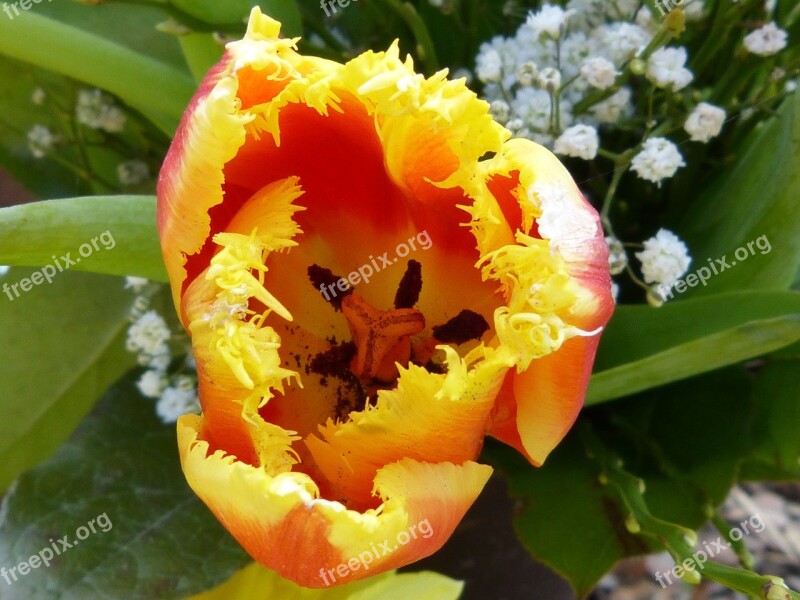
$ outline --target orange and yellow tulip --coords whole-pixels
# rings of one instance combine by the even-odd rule
[[[158,193],[158,226],[175,304],[191,339],[197,364],[202,415],[184,415],[178,422],[179,453],[189,485],[257,562],[306,587],[337,585],[411,563],[436,551],[447,540],[490,476],[491,468],[476,461],[487,433],[513,446],[539,466],[568,431],[581,408],[600,333],[613,310],[605,242],[596,212],[584,199],[566,170],[550,152],[530,141],[514,138],[488,114],[488,105],[443,71],[428,78],[414,72],[411,59],[401,60],[396,42],[385,52],[367,52],[344,64],[298,54],[295,40],[279,38],[280,24],[255,8],[244,39],[229,44],[222,60],[210,71],[187,110],[161,171]],[[421,522],[427,523],[430,535],[418,535]]]

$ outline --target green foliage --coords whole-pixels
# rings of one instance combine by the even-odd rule
[[[55,558],[49,568],[39,567],[3,589],[3,600],[58,598],[62,600],[129,600],[133,598],[180,599],[219,584],[251,560],[185,484],[175,449],[175,427],[157,421],[151,401],[140,397],[133,385],[136,371],[115,384],[75,434],[51,460],[21,476],[2,504],[0,527],[0,564],[10,567],[19,564],[66,535],[70,543],[83,534],[76,530],[102,514],[113,526],[102,526],[106,519],[97,520],[96,532]]]
[[[719,176],[708,190],[698,197],[686,214],[681,228],[696,259],[692,269],[705,265],[703,258],[725,258],[730,267],[708,281],[708,285],[691,289],[694,294],[709,294],[742,289],[788,289],[800,267],[800,204],[796,201],[800,194],[800,95],[796,93],[783,104],[776,117],[763,124],[752,134],[735,163]],[[746,252],[739,252],[739,259],[733,254],[740,248],[746,248],[749,242],[751,248]],[[754,242],[764,235],[767,240],[761,239],[759,248]]]
[[[69,259],[76,261],[72,269],[116,275],[134,275],[162,281],[166,280],[155,223],[155,198],[146,196],[125,196],[111,197],[93,196],[41,202],[0,209],[0,264],[30,266],[44,265],[53,262],[52,256],[60,257],[70,252]],[[79,254],[79,248],[89,243],[91,250],[86,257]],[[90,244],[95,239],[97,250]]]
[[[0,299],[0,346],[4,349],[3,372],[0,382],[0,488],[4,490],[16,476],[52,454],[71,433],[105,390],[134,363],[134,358],[124,350],[124,336],[134,295],[124,289],[120,279],[79,273],[59,273],[52,281],[35,287],[12,300],[4,293]],[[12,269],[0,282],[11,285],[32,273],[30,269]]]
[[[507,475],[512,495],[517,496],[523,507],[515,526],[524,544],[536,558],[552,567],[568,580],[579,595],[587,594],[614,564],[624,557],[667,548],[673,551],[687,533],[702,526],[738,479],[740,467],[756,452],[762,472],[793,464],[795,474],[800,456],[796,432],[796,363],[770,366],[755,377],[735,367],[686,380],[585,412],[572,432],[540,469],[532,472],[526,462],[510,449],[491,444],[484,455]]]
[[[739,292],[670,303],[656,310],[644,305],[618,307],[602,338],[586,403],[595,404],[736,363],[779,349],[800,339],[800,294],[793,292]]]

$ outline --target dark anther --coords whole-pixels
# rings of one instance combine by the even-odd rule
[[[419,300],[422,285],[421,264],[417,261],[413,260],[409,260],[407,264],[407,268],[399,284],[394,301],[394,306],[396,309],[407,308],[413,308]]]
[[[353,288],[348,285],[345,291],[341,291],[337,284],[342,278],[336,275],[330,270],[314,264],[308,268],[308,277],[314,287],[323,297],[327,301],[337,310],[341,310],[342,299],[353,292]]]
[[[483,316],[471,310],[462,310],[458,315],[452,318],[443,325],[434,326],[432,330],[434,337],[441,342],[448,343],[461,344],[468,341],[480,339],[483,334],[490,328]]]

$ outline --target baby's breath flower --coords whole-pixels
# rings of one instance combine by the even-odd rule
[[[551,92],[557,91],[561,85],[561,73],[557,69],[550,67],[540,70],[538,81],[540,87]]]
[[[592,106],[591,110],[594,116],[602,123],[615,123],[625,114],[632,109],[631,98],[632,94],[630,88],[623,87],[607,99]]]
[[[167,377],[163,371],[155,369],[150,369],[143,372],[136,384],[142,395],[149,398],[159,398],[168,385]]]
[[[512,101],[512,105],[513,113],[519,117],[526,126],[539,130],[546,130],[549,125],[551,107],[551,103],[549,94],[543,90],[536,88],[524,88],[519,90]]]
[[[560,38],[566,31],[568,19],[576,12],[573,10],[565,10],[559,6],[545,4],[538,12],[530,12],[524,25],[532,31],[535,38],[545,37],[556,40]]]
[[[156,412],[163,422],[168,424],[176,422],[181,415],[194,412],[199,412],[200,408],[196,388],[196,382],[191,378],[187,376],[180,376],[175,384],[164,389],[159,400],[156,404]]]
[[[614,303],[616,304],[618,300],[619,293],[619,289],[620,289],[618,284],[612,280],[611,283],[611,293]]]
[[[168,352],[167,341],[171,338],[171,333],[164,319],[155,310],[150,310],[139,317],[129,328],[127,334],[126,347],[128,351],[139,354],[140,358],[146,360],[145,364],[154,357],[163,355]]]
[[[667,139],[660,137],[648,138],[643,145],[642,150],[632,159],[631,168],[641,178],[660,185],[662,180],[673,176],[679,168],[686,165],[676,145]]]
[[[597,131],[594,127],[582,124],[578,124],[567,129],[555,140],[554,147],[554,152],[558,154],[590,160],[596,157],[599,147],[599,139]]]
[[[592,32],[592,36],[598,45],[615,65],[619,65],[633,58],[643,50],[652,39],[652,35],[637,25],[624,22],[614,22],[597,28]]]
[[[770,22],[747,35],[744,39],[744,44],[747,50],[752,53],[761,56],[769,56],[778,53],[786,47],[787,43],[787,32],[777,27],[774,22]]]
[[[123,130],[126,120],[125,114],[113,104],[113,99],[98,89],[84,89],[79,92],[76,110],[76,117],[79,122],[93,129],[102,129],[111,133],[116,133]]]
[[[27,132],[28,147],[35,158],[43,158],[56,142],[56,137],[47,126],[40,125],[35,125]]]
[[[479,80],[485,83],[492,82],[499,82],[502,77],[502,60],[498,51],[492,48],[488,48],[480,52],[476,61],[476,74]]]
[[[702,102],[695,107],[684,124],[685,131],[691,136],[691,140],[705,143],[720,133],[726,117],[726,113],[723,109],[708,103]]]
[[[538,69],[536,64],[532,61],[528,61],[518,65],[516,72],[516,77],[518,84],[524,87],[529,87],[535,84],[538,79]]]
[[[682,47],[676,48],[662,48],[654,52],[649,58],[647,64],[647,78],[658,87],[669,88],[674,92],[684,88],[692,81],[694,76],[691,71],[685,68],[687,57],[686,49]]]
[[[138,160],[129,160],[121,163],[117,165],[117,173],[120,183],[125,186],[132,186],[140,184],[150,176],[148,165],[144,161]]]
[[[604,90],[612,86],[618,74],[613,64],[604,58],[600,57],[591,57],[584,62],[580,70],[581,76],[592,86],[598,89]]]
[[[491,102],[490,107],[490,112],[493,118],[500,124],[506,124],[509,119],[511,111],[510,105],[504,100],[500,99]]]
[[[515,133],[520,130],[524,127],[524,122],[519,118],[515,117],[508,120],[508,121],[505,125],[507,129],[513,133]]]
[[[642,274],[646,283],[655,284],[665,291],[669,290],[687,271],[692,261],[685,244],[679,237],[669,230],[661,228],[654,237],[644,241],[644,250],[635,254],[642,264]]]

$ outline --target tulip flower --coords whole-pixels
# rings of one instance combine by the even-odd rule
[[[444,71],[427,78],[415,72],[411,58],[401,60],[396,42],[385,52],[367,52],[344,64],[298,54],[295,40],[279,37],[280,24],[254,8],[245,38],[229,44],[222,60],[208,74],[186,112],[159,176],[158,225],[175,304],[191,340],[197,365],[202,415],[184,415],[178,422],[179,453],[188,484],[257,562],[306,587],[339,585],[411,563],[441,548],[487,481],[492,469],[476,461],[487,433],[513,446],[539,466],[568,431],[581,407],[600,333],[612,311],[606,242],[596,213],[581,195],[567,171],[549,151],[528,140],[513,139],[461,80],[449,81]]]

